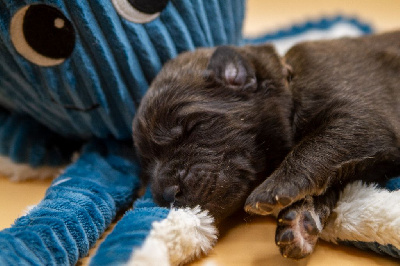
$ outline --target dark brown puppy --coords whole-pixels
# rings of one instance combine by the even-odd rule
[[[311,253],[320,233],[336,202],[340,191],[347,183],[358,179],[380,182],[400,172],[399,138],[400,134],[400,31],[387,34],[357,38],[303,43],[295,46],[282,59],[278,56],[272,46],[220,47],[216,49],[205,49],[183,54],[166,64],[142,101],[133,125],[135,145],[142,161],[144,183],[150,182],[155,199],[160,205],[189,206],[199,205],[209,210],[218,222],[245,205],[247,211],[259,214],[279,214],[276,241],[283,256],[299,259]]]

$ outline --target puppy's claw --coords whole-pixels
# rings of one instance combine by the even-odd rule
[[[262,203],[258,202],[255,205],[251,204],[246,205],[245,207],[245,211],[249,213],[261,215],[267,215],[271,214],[272,210],[272,208],[267,204]]]
[[[256,204],[256,208],[266,213],[272,213],[273,209],[274,208],[270,205],[266,203],[257,202]]]
[[[256,209],[254,208],[250,205],[246,205],[244,209],[247,213],[254,213],[252,212]]]

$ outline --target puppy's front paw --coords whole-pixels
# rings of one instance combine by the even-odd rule
[[[281,212],[278,217],[278,228],[277,226],[275,241],[280,250],[282,256],[294,259],[300,259],[305,257],[312,253],[317,242],[320,232],[322,231],[322,227],[319,216],[315,213],[313,208],[309,204],[302,202],[294,204],[297,206],[291,206],[287,209]]]
[[[247,212],[257,214],[264,215],[273,214],[277,215],[279,211],[286,207],[290,205],[297,200],[301,199],[300,190],[295,184],[291,183],[281,182],[277,182],[272,178],[265,181],[254,190],[246,200],[245,209]]]

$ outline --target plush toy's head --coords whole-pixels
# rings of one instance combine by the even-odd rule
[[[90,1],[68,0],[47,0],[43,1],[25,0],[0,0],[0,107],[18,113],[28,115],[61,135],[82,139],[94,136],[102,138],[110,135],[120,139],[129,138],[131,134],[131,122],[138,104],[149,84],[166,61],[174,57],[180,52],[202,46],[212,46],[222,44],[239,44],[241,37],[240,33],[243,19],[244,0],[211,0],[207,1],[167,0],[104,0]]]

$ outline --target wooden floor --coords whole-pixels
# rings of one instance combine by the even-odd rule
[[[285,259],[281,257],[274,243],[275,222],[272,218],[258,217],[252,217],[245,215],[238,215],[233,217],[226,223],[221,231],[219,242],[209,255],[193,263],[192,265],[212,266],[217,265],[330,265],[338,266],[357,265],[399,265],[399,262],[386,257],[379,256],[374,253],[366,252],[350,247],[338,246],[321,241],[312,255],[308,258],[297,262]],[[308,19],[317,18],[322,15],[330,15],[339,14],[355,15],[359,18],[374,25],[376,30],[382,31],[400,28],[400,0],[382,0],[378,1],[372,0],[330,0],[320,1],[304,0],[300,1],[296,0],[289,1],[279,0],[248,0],[247,16],[244,29],[246,35],[256,35],[266,31],[275,29]],[[16,183],[11,182],[0,176],[0,229],[6,228],[30,205],[38,204],[51,181],[39,181]],[[87,264],[87,259],[82,263]]]

